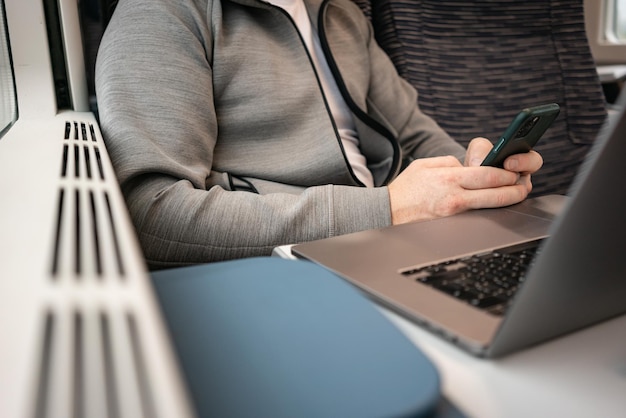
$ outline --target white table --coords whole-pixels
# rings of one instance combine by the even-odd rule
[[[398,315],[385,309],[380,308],[389,319],[436,364],[441,374],[444,395],[469,417],[484,418],[546,417],[591,418],[626,418],[626,315],[617,318],[500,359],[490,360],[476,358]]]
[[[609,83],[618,82],[626,80],[626,65],[605,65],[603,66],[598,66],[597,70],[601,83]]]

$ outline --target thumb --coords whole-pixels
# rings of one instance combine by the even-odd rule
[[[488,139],[481,137],[477,137],[472,139],[468,146],[465,158],[464,165],[467,166],[480,166],[480,165],[493,146],[493,144]]]

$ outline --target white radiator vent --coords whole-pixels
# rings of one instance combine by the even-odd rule
[[[113,173],[107,173],[103,163],[97,135],[93,125],[85,122],[66,122],[62,145],[63,149],[60,174],[61,179],[58,199],[55,234],[51,267],[52,278],[73,277],[79,279],[86,277],[111,277],[124,278],[126,274],[124,257],[120,247],[116,218],[113,214],[110,195],[107,180],[114,179]]]
[[[183,378],[150,282],[149,276],[101,132],[92,113],[64,112],[49,120],[18,124],[0,144],[0,169],[9,181],[3,183],[0,222],[2,258],[0,267],[0,418],[147,418],[194,417]]]
[[[145,317],[145,298],[139,282],[129,280],[138,276],[132,272],[137,259],[125,260],[123,246],[129,235],[118,224],[122,209],[116,181],[108,161],[104,161],[106,151],[96,128],[89,122],[67,122],[59,144],[63,147],[56,211],[50,270],[52,279],[47,307],[42,314],[41,327],[33,418],[60,417],[111,417],[116,418],[157,417],[156,399],[148,375],[153,368],[146,365],[154,361],[146,350],[142,335],[150,326]]]
[[[108,312],[104,310],[78,309],[71,311],[51,310],[46,313],[39,362],[34,418],[63,417],[105,417],[128,418],[159,417],[155,402],[155,396],[148,374],[140,328],[133,313]]]

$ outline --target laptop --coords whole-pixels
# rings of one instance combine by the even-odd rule
[[[626,176],[624,161],[626,154],[626,93],[618,101],[619,113],[609,118],[581,168],[567,196],[549,195],[533,198],[509,207],[471,211],[450,217],[349,234],[296,245],[291,248],[293,255],[321,264],[355,285],[376,301],[433,331],[478,356],[496,357],[511,353],[599,322],[626,312],[626,266],[625,262],[626,208],[622,182]]]

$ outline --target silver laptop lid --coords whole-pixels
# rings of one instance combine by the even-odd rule
[[[619,113],[610,116],[582,166],[569,194],[571,198],[562,213],[551,226],[550,238],[545,243],[506,317],[489,351],[493,355],[499,355],[570,332],[626,312],[626,266],[624,262],[626,229],[626,201],[622,182],[626,174],[624,159],[626,155],[626,92],[618,100]]]

